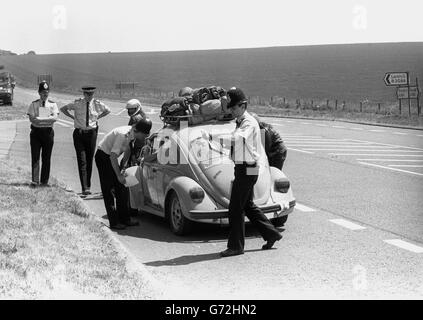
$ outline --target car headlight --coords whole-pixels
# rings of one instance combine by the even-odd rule
[[[202,202],[205,196],[204,190],[202,188],[198,187],[194,187],[190,189],[189,193],[191,198],[193,202],[198,203]]]
[[[284,178],[280,178],[276,180],[275,181],[274,183],[275,191],[283,193],[287,193],[290,187],[290,183],[288,179]]]

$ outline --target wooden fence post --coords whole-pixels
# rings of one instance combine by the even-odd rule
[[[378,111],[380,114],[381,105],[382,104],[378,103]]]
[[[362,112],[362,102],[360,100],[360,112]]]
[[[336,98],[335,103],[335,110],[337,110],[337,108],[338,100]]]

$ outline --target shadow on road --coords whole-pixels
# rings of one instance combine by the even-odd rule
[[[202,254],[196,255],[187,255],[172,259],[159,261],[155,261],[144,263],[144,265],[149,266],[155,267],[166,266],[173,266],[186,265],[199,262],[215,260],[220,259],[225,259],[221,257],[219,252],[215,252],[217,253]],[[249,250],[246,250],[245,253],[250,252],[263,251],[260,249],[253,249]]]
[[[152,215],[151,214],[143,213],[144,214],[131,218],[139,221],[140,225],[133,227],[129,227],[124,230],[117,231],[118,234],[123,235],[147,239],[160,242],[177,243],[207,243],[226,242],[227,240],[229,230],[227,226],[216,225],[203,223],[195,223],[193,229],[192,233],[184,236],[180,236],[173,234],[168,225],[167,221],[163,218]],[[257,230],[249,224],[246,224],[246,239],[259,238],[261,237]],[[285,229],[278,228],[281,233]],[[102,217],[107,219],[107,216]]]

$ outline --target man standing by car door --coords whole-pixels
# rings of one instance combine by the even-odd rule
[[[228,216],[229,220],[229,237],[226,250],[221,252],[221,256],[225,257],[243,254],[245,241],[245,214],[249,218],[250,222],[256,227],[265,241],[268,241],[262,247],[264,250],[272,248],[275,242],[281,239],[282,235],[278,231],[261,211],[253,202],[253,192],[254,186],[258,179],[258,171],[259,173],[258,161],[263,151],[262,150],[260,131],[257,121],[246,111],[247,105],[247,100],[245,95],[241,89],[233,87],[227,93],[230,100],[228,108],[236,119],[236,128],[232,135],[232,140],[231,157],[235,164],[235,178],[233,182],[230,199]]]
[[[57,119],[59,112],[57,105],[54,101],[48,99],[50,86],[46,81],[42,81],[39,85],[38,94],[39,92],[40,99],[33,101],[28,110],[27,114],[31,123],[30,141],[31,151],[32,173],[32,178],[31,187],[35,187],[41,184],[41,186],[48,186],[48,182],[50,173],[50,163],[53,145],[54,143],[54,135],[53,124]],[[41,180],[40,179],[40,151],[42,155]]]
[[[98,120],[110,113],[110,108],[100,101],[93,98],[96,87],[90,86],[81,87],[85,98],[76,99],[73,103],[67,104],[60,109],[64,114],[74,120],[74,124],[73,141],[76,152],[80,181],[82,189],[82,196],[90,195],[92,168],[93,159],[96,145],[98,130]],[[68,112],[73,110],[73,115]]]

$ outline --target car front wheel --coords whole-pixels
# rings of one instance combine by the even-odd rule
[[[188,233],[192,230],[192,222],[184,216],[181,204],[179,199],[176,193],[173,191],[169,198],[167,209],[168,210],[167,214],[169,221],[170,227],[173,233],[177,235],[184,235]]]

